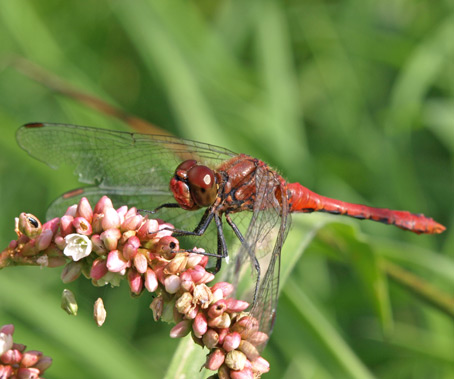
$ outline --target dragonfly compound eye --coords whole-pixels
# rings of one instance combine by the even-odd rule
[[[217,194],[217,185],[214,173],[211,169],[205,166],[199,165],[195,165],[189,170],[187,174],[187,178],[192,197],[195,203],[201,207],[205,207],[211,205],[215,201]]]

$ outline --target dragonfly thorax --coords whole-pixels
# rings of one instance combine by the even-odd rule
[[[216,177],[213,171],[209,168],[207,166],[199,165],[196,160],[186,160],[177,167],[174,175],[170,182],[170,189],[172,192],[175,199],[182,208],[188,210],[194,210],[212,205],[216,199],[218,188]]]

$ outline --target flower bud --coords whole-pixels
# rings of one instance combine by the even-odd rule
[[[75,215],[77,217],[81,217],[85,219],[90,223],[91,223],[93,216],[93,211],[89,202],[87,198],[86,197],[82,197],[78,203]]]
[[[148,263],[147,259],[144,254],[139,253],[137,254],[136,254],[133,260],[134,266],[140,274],[144,274],[146,272],[148,267]]]
[[[122,206],[116,210],[117,213],[120,219],[120,225],[124,222],[126,213],[128,212],[128,207],[125,205]]]
[[[143,280],[141,275],[134,269],[130,269],[128,272],[128,281],[132,294],[136,295],[140,294],[143,288]]]
[[[155,234],[158,230],[158,223],[156,220],[152,219],[147,219],[138,230],[137,233],[138,238],[142,241],[146,241],[151,239],[155,237]]]
[[[21,362],[21,366],[25,367],[29,367],[33,366],[38,362],[42,355],[42,352],[33,350],[31,350],[24,353]]]
[[[187,262],[188,260],[187,253],[177,253],[171,260],[167,265],[164,270],[165,275],[166,274],[177,274],[183,271],[186,267]]]
[[[79,262],[70,261],[63,269],[61,275],[61,279],[63,283],[67,283],[71,282],[75,280],[80,276],[82,269],[82,264]]]
[[[225,358],[225,353],[220,349],[214,349],[207,357],[207,361],[206,359],[205,367],[210,370],[215,371],[219,369],[224,362]]]
[[[141,215],[136,215],[131,217],[125,218],[125,219],[120,228],[120,230],[124,232],[125,231],[131,230],[135,231],[135,230],[139,229],[145,218]]]
[[[108,251],[105,246],[102,240],[101,239],[100,235],[96,234],[93,234],[90,239],[92,243],[93,249],[94,252],[98,255],[103,255],[107,253]]]
[[[92,226],[93,233],[99,234],[103,232],[104,230],[102,226],[102,222],[104,218],[104,214],[94,213],[93,216],[91,224]]]
[[[270,366],[269,362],[264,359],[264,358],[259,356],[259,357],[254,360],[251,362],[253,371],[261,374],[262,373],[266,373],[270,370]]]
[[[52,240],[53,235],[52,230],[48,229],[44,230],[43,230],[41,234],[36,238],[36,245],[35,245],[38,251],[42,251],[46,250],[49,246]]]
[[[188,256],[187,268],[192,268],[196,266],[201,262],[202,258],[202,256],[198,254],[190,253]]]
[[[0,333],[9,334],[7,335],[12,335],[14,332],[14,324],[4,324],[0,329]]]
[[[253,345],[258,347],[268,341],[269,337],[266,333],[260,331],[256,331],[248,336],[247,340],[253,344]]]
[[[190,331],[190,321],[188,320],[183,320],[177,324],[171,329],[170,333],[170,337],[173,338],[181,338],[187,335]]]
[[[60,231],[62,236],[65,237],[66,235],[74,233],[73,221],[74,219],[72,216],[68,215],[64,215],[60,220]]]
[[[109,197],[105,196],[103,196],[97,203],[95,206],[94,211],[94,213],[96,213],[100,214],[105,212],[105,208],[112,208],[113,210],[113,205],[111,200]]]
[[[151,268],[147,268],[146,272],[145,273],[145,282],[144,284],[146,289],[150,292],[155,292],[158,287],[158,281],[155,273]]]
[[[180,289],[181,281],[179,277],[175,275],[171,275],[167,277],[166,277],[164,281],[164,285],[166,290],[169,294],[175,294]]]
[[[98,258],[93,261],[92,266],[90,272],[90,277],[94,280],[98,280],[108,273],[107,263],[106,259],[100,258]]]
[[[118,250],[113,250],[108,254],[107,261],[107,267],[109,271],[114,272],[120,272],[130,266],[130,262],[124,259],[124,258]]]
[[[235,371],[231,371],[230,374],[230,378],[233,379],[254,379],[255,377],[253,372],[251,368],[244,368],[241,370]]]
[[[42,356],[35,366],[35,368],[39,369],[41,374],[48,368],[51,366],[52,362],[52,358],[51,358],[47,356]]]
[[[202,338],[204,345],[209,349],[216,347],[219,341],[219,334],[213,329],[208,329]]]
[[[75,216],[76,218],[77,204],[72,204],[74,205],[69,206],[66,211],[65,214],[66,215],[68,215],[74,218]]]
[[[247,359],[245,354],[240,351],[236,350],[232,350],[227,353],[225,359],[225,363],[230,369],[235,370],[241,370],[245,367],[246,361]]]
[[[200,338],[206,333],[208,328],[207,321],[205,314],[201,312],[199,312],[195,318],[193,323],[192,326],[194,333],[196,337]]]
[[[217,290],[221,290],[224,298],[226,298],[231,295],[234,291],[234,287],[231,283],[225,282],[218,282],[211,287],[211,289],[213,293]]]
[[[108,251],[114,250],[117,248],[118,244],[118,240],[119,240],[121,236],[121,232],[117,229],[108,229],[101,233],[100,238],[104,245]]]
[[[239,300],[233,298],[225,299],[227,308],[230,313],[238,313],[243,311],[249,307],[249,303],[245,301]]]
[[[237,349],[240,345],[241,339],[241,335],[237,332],[233,332],[226,335],[222,346],[227,352]]]
[[[102,227],[104,230],[111,229],[117,229],[121,226],[120,217],[117,212],[114,208],[106,207],[104,209],[104,218],[103,218],[101,223]]]
[[[185,271],[180,274],[181,284],[181,288],[185,291],[192,292],[193,289],[195,285],[193,281],[192,282],[192,277],[190,273],[186,271]]]
[[[257,359],[260,355],[256,347],[250,342],[246,340],[241,340],[240,344],[239,345],[238,350],[242,351],[250,361]]]
[[[54,235],[57,231],[60,225],[60,218],[55,218],[48,221],[44,224],[42,225],[42,229],[45,230],[51,230]]]

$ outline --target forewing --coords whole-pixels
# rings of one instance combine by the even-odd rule
[[[18,144],[32,156],[55,168],[65,165],[71,166],[81,182],[89,184],[95,184],[101,188],[134,189],[138,192],[144,189],[168,191],[169,181],[177,165],[186,159],[196,159],[200,162],[212,168],[216,168],[220,163],[237,155],[229,150],[203,143],[166,136],[123,132],[72,125],[62,124],[49,124],[38,123],[24,125],[16,133]]]

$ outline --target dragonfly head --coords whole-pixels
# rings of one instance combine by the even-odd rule
[[[197,160],[186,160],[177,167],[174,175],[170,182],[170,187],[175,199],[182,208],[188,210],[195,210],[200,208],[209,206],[214,203],[217,195],[218,186],[215,174],[211,169],[206,166],[197,164]]]

